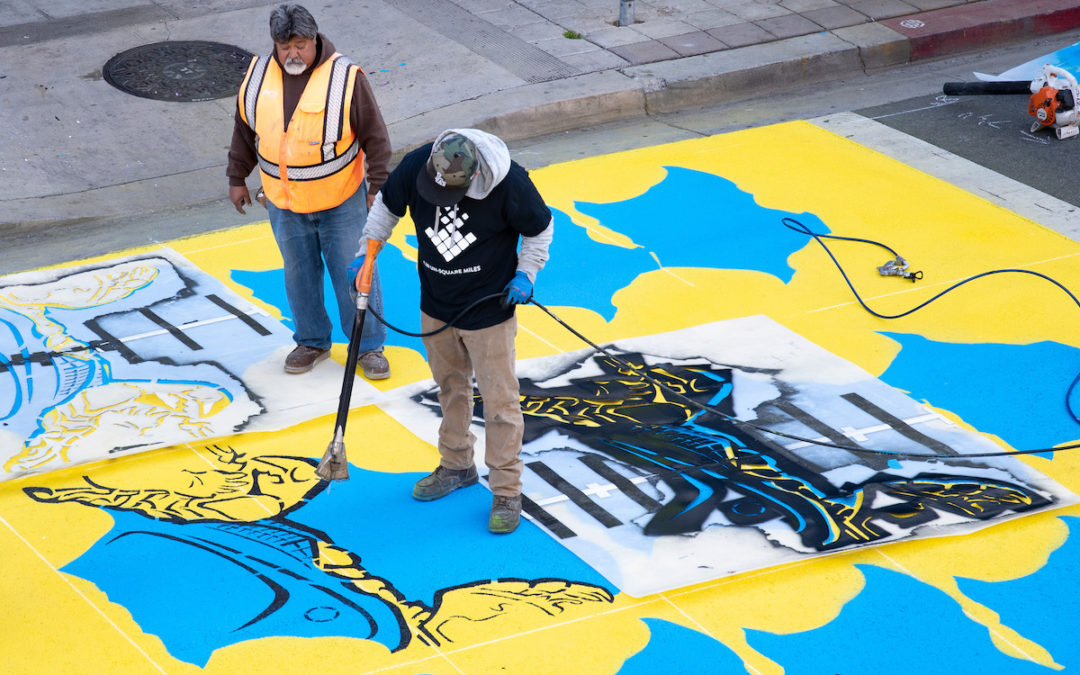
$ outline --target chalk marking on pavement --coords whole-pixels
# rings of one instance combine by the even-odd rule
[[[519,329],[525,332],[546,345],[557,353],[566,353],[565,350],[561,350],[555,345],[527,327],[520,323],[519,324]]]
[[[651,256],[657,264],[660,270],[668,274],[679,281],[691,287],[696,287],[696,285],[680,276],[662,264],[655,252],[650,252]]]
[[[871,120],[877,120],[902,115],[938,108],[959,102],[959,99],[954,99],[913,109],[896,112],[872,117]]]

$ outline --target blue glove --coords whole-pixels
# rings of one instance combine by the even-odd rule
[[[517,271],[512,279],[503,290],[506,292],[506,302],[512,304],[523,304],[528,302],[532,295],[533,285],[526,274],[521,271]]]
[[[354,291],[355,290],[356,280],[365,261],[366,255],[362,254],[356,258],[348,265],[347,272],[347,278],[351,281],[351,285]]]

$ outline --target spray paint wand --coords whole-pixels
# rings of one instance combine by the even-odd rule
[[[348,465],[344,440],[344,434],[348,416],[364,321],[366,316],[373,272],[376,257],[381,247],[381,242],[368,239],[364,264],[359,272],[357,284],[356,311],[349,341],[343,381],[335,424],[334,436],[316,469],[316,473],[322,480],[335,481],[348,479]]]

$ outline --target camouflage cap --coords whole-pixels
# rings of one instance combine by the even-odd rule
[[[417,189],[426,201],[439,206],[450,206],[459,202],[465,195],[479,167],[478,153],[474,144],[463,135],[453,133],[447,135],[434,145],[424,170],[419,172],[417,178]]]

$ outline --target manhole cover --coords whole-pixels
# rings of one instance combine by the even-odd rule
[[[235,46],[207,41],[170,41],[139,46],[113,56],[103,67],[103,77],[109,83],[124,92],[141,97],[166,101],[194,102],[236,96],[253,54]]]

